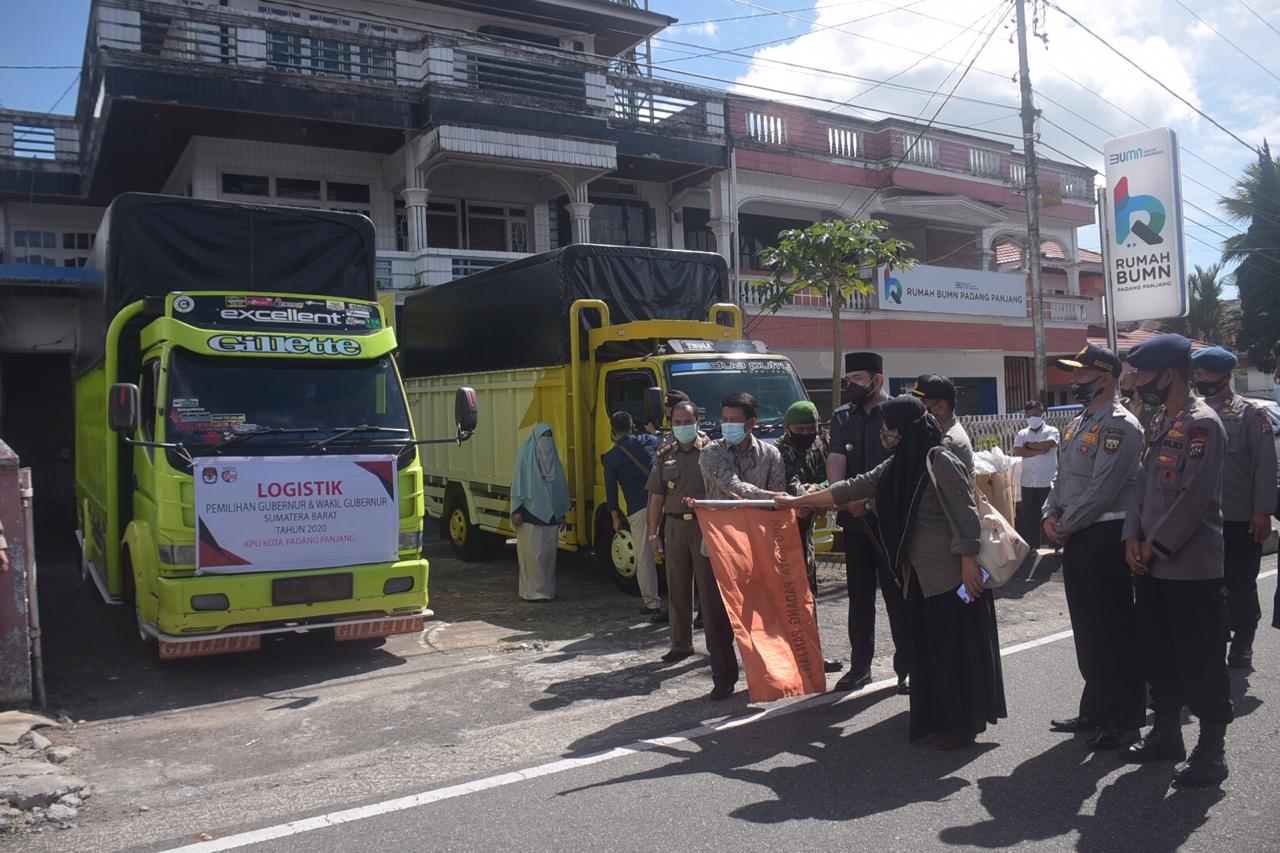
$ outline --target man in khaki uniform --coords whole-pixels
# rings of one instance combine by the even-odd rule
[[[1232,635],[1227,660],[1229,667],[1248,668],[1252,661],[1252,646],[1261,611],[1257,588],[1262,546],[1271,531],[1271,514],[1276,506],[1276,453],[1271,423],[1266,412],[1253,402],[1237,395],[1231,387],[1231,374],[1238,361],[1236,355],[1221,347],[1203,349],[1193,356],[1194,379],[1197,390],[1222,421],[1226,437],[1226,449],[1223,468],[1222,499],[1224,549],[1224,578],[1229,595],[1227,602]]]
[[[685,505],[684,498],[703,499],[706,493],[700,466],[701,452],[710,440],[699,433],[696,409],[689,401],[675,404],[670,415],[674,443],[667,452],[656,458],[646,486],[650,496],[648,507],[648,532],[656,554],[663,555],[667,579],[671,648],[661,659],[667,663],[679,661],[692,656],[692,604],[694,579],[711,575],[709,561],[703,553],[701,532],[693,510]],[[718,595],[718,587],[699,582],[699,591],[707,587]]]

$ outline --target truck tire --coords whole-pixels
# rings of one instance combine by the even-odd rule
[[[637,560],[635,546],[631,539],[629,530],[625,528],[618,533],[613,532],[611,517],[607,511],[601,511],[597,516],[594,540],[594,554],[597,567],[611,576],[619,589],[630,595],[639,595],[639,587],[636,575]]]
[[[454,554],[460,559],[467,562],[474,562],[483,559],[492,548],[491,536],[471,522],[464,497],[459,491],[453,491],[446,498],[444,512],[442,516],[442,533],[448,539]]]

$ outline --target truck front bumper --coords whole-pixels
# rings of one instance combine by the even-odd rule
[[[180,646],[185,653],[168,656],[189,656],[256,649],[261,635],[328,628],[335,629],[339,639],[354,639],[420,631],[424,618],[432,614],[427,608],[428,563],[423,558],[384,564],[344,567],[312,571],[209,575],[157,579],[158,606],[155,623],[144,622],[139,629],[161,642],[162,657],[166,646]],[[273,598],[274,580],[351,574],[351,597],[307,603],[276,604]],[[196,610],[193,600],[207,602],[225,596],[226,608]]]

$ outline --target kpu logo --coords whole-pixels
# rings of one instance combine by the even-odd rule
[[[891,267],[886,267],[884,275],[884,298],[892,301],[896,304],[901,305],[903,297],[903,287],[899,279],[891,275]]]
[[[1164,205],[1152,195],[1129,195],[1128,177],[1121,177],[1114,188],[1114,203],[1116,235],[1116,241],[1118,245],[1133,244],[1129,242],[1130,234],[1142,239],[1147,245],[1156,245],[1164,242],[1161,233],[1166,221],[1166,213]],[[1147,213],[1147,220],[1135,219],[1137,214]]]
[[[202,479],[205,484],[215,484],[218,480],[218,473],[216,468],[212,467],[206,467],[202,469]]]

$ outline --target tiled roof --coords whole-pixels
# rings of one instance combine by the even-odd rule
[[[1118,354],[1123,357],[1133,346],[1165,333],[1157,330],[1136,329],[1131,331],[1117,333],[1117,340]],[[1106,347],[1108,345],[1105,332],[1099,336],[1094,334],[1096,327],[1091,327],[1088,343]],[[1203,341],[1192,339],[1192,350],[1197,351],[1214,345]]]
[[[997,265],[1014,264],[1021,261],[1022,249],[1015,243],[1006,241],[997,245],[995,250]],[[1045,240],[1041,244],[1041,250],[1042,258],[1053,261],[1065,261],[1066,257],[1063,249],[1057,242]],[[1097,253],[1081,249],[1078,253],[1080,261],[1100,263],[1103,258]]]

